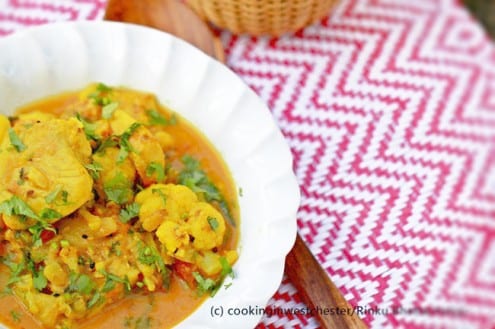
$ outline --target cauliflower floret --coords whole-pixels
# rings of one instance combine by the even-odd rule
[[[164,221],[160,226],[156,232],[156,234],[159,239],[161,243],[165,245],[167,252],[167,254],[182,257],[186,257],[184,249],[189,248],[190,242],[190,236],[189,236],[185,226],[172,221]]]
[[[222,243],[226,228],[224,218],[214,207],[207,203],[203,202],[199,202],[194,205],[190,211],[190,216],[187,225],[187,230],[193,239],[192,243],[195,250],[209,250],[215,247],[219,247]]]
[[[162,222],[169,221],[181,223],[188,213],[188,209],[190,209],[193,204],[197,202],[197,196],[188,188],[182,185],[164,184],[155,184],[136,194],[135,200],[140,206],[139,216],[143,228],[149,232],[156,230]]]
[[[155,184],[137,194],[135,200],[140,206],[139,217],[142,227],[149,232],[155,231],[156,236],[165,247],[169,256],[182,260],[192,262],[197,251],[206,251],[222,245],[226,229],[225,221],[221,213],[208,203],[199,201],[195,193],[186,186],[170,184]]]

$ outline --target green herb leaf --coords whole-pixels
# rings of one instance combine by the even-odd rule
[[[216,218],[212,217],[209,217],[208,215],[207,220],[208,222],[213,231],[217,231],[216,230],[219,226],[218,220]]]
[[[146,173],[145,171],[146,176],[150,177],[153,176],[156,172],[157,182],[159,183],[164,181],[165,177],[165,168],[160,164],[155,162],[151,162],[146,169]]]
[[[109,104],[104,106],[102,109],[102,117],[105,119],[110,119],[115,111],[118,107],[119,104],[117,102],[113,102]]]
[[[95,288],[95,284],[89,276],[85,274],[80,274],[75,281],[72,288],[75,292],[79,292],[83,294],[89,295],[93,290]]]
[[[115,254],[117,256],[121,256],[122,252],[120,249],[120,242],[118,241],[116,241],[112,243],[110,250],[110,254]]]
[[[176,115],[172,115],[169,120],[160,113],[160,112],[155,109],[150,109],[146,111],[146,113],[149,119],[148,122],[151,125],[173,125],[177,123]]]
[[[139,215],[140,206],[136,203],[133,203],[120,210],[120,218],[121,222],[126,223],[128,222]]]
[[[3,259],[2,263],[8,267],[10,271],[10,275],[9,279],[7,283],[7,286],[9,286],[21,280],[20,275],[27,269],[25,261],[23,261],[19,263],[14,263],[12,260],[8,259]]]
[[[55,189],[48,194],[45,198],[46,203],[49,204],[53,203],[61,191],[62,190],[62,186],[60,185],[58,185]]]
[[[100,81],[96,87],[97,91],[100,92],[111,92],[112,90],[112,88],[101,82]]]
[[[227,219],[232,226],[236,226],[235,222],[225,199],[221,194],[217,187],[213,184],[204,171],[200,167],[199,161],[188,155],[187,155],[182,158],[182,162],[185,168],[180,173],[178,179],[179,184],[187,186],[196,193],[202,195],[207,202],[212,202],[216,204],[224,217]]]
[[[101,291],[103,292],[107,292],[113,290],[115,287],[115,283],[120,283],[124,285],[125,290],[129,292],[131,290],[131,286],[130,282],[127,277],[123,278],[121,278],[118,276],[107,272],[103,270],[99,272],[101,273],[105,276],[106,280],[106,281]]]
[[[213,280],[209,278],[205,278],[198,272],[193,272],[192,274],[198,285],[197,287],[198,289],[198,293],[200,296],[205,294],[206,293],[210,293],[215,290],[216,286],[216,282]]]
[[[24,168],[21,168],[19,171],[19,177],[17,181],[17,185],[21,186],[22,185],[25,183],[25,173]]]
[[[93,295],[91,299],[87,302],[87,307],[90,308],[91,308],[100,303],[104,301],[105,298],[104,297],[99,291],[96,291]]]
[[[132,183],[125,177],[123,173],[119,171],[113,178],[104,184],[104,190],[108,200],[114,202],[118,204],[123,204],[128,202],[131,198],[133,193],[132,190]]]
[[[47,223],[43,221],[40,221],[28,228],[28,230],[32,235],[32,239],[33,247],[38,247],[42,245],[41,233],[46,230],[51,231],[55,233],[57,233],[56,229],[50,224]]]
[[[47,280],[43,273],[44,272],[40,270],[33,275],[33,285],[36,290],[41,291],[47,286]]]
[[[94,153],[100,153],[104,154],[106,149],[107,148],[112,147],[118,145],[117,141],[114,139],[117,137],[113,136],[109,136],[111,137],[106,138],[100,142]]]
[[[14,322],[20,322],[22,317],[22,313],[18,312],[14,310],[11,310],[10,313],[12,318]]]
[[[232,277],[233,279],[235,275],[232,268],[229,263],[225,257],[220,257],[220,263],[222,268],[221,275],[223,277],[227,276],[228,275]]]
[[[166,267],[164,262],[158,251],[153,247],[144,245],[143,243],[138,243],[138,261],[146,265],[155,265],[160,272],[162,277],[163,285],[167,290],[170,283],[170,270]]]
[[[97,141],[100,139],[96,134],[96,128],[97,128],[96,124],[92,123],[89,122],[85,119],[78,113],[77,112],[76,117],[82,124],[83,125],[83,129],[88,140],[93,140]]]
[[[93,100],[95,104],[100,105],[98,106],[103,106],[107,105],[111,103],[111,101],[106,95],[112,91],[112,88],[102,83],[99,83],[96,87],[96,91],[88,95],[88,98]]]
[[[103,169],[103,168],[99,163],[95,162],[93,162],[93,163],[85,165],[85,167],[89,172],[93,179],[95,180],[99,179],[100,175],[100,173]]]
[[[16,133],[13,128],[9,128],[8,130],[8,134],[11,145],[19,152],[21,152],[25,150],[27,148],[23,143]]]
[[[120,140],[119,143],[120,149],[117,158],[117,163],[119,164],[123,162],[127,157],[130,152],[135,152],[134,148],[130,145],[129,139],[132,135],[136,129],[137,129],[142,125],[139,123],[135,122],[120,136]]]
[[[39,218],[24,201],[16,196],[12,196],[11,198],[7,200],[0,203],[0,212],[8,216],[16,215],[23,216],[35,219],[39,219]]]
[[[41,219],[49,221],[53,219],[58,219],[63,217],[60,213],[53,209],[48,208],[44,208],[40,213],[40,217]]]
[[[68,198],[69,194],[68,191],[64,190],[61,191],[61,196],[63,204],[67,204],[68,202]]]

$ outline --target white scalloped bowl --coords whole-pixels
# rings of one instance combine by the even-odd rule
[[[135,25],[104,22],[78,22],[53,24],[29,29],[0,40],[0,113],[11,114],[20,105],[64,91],[81,89],[90,82],[100,81],[110,85],[120,85],[156,94],[161,103],[179,113],[202,131],[218,149],[226,162],[237,185],[243,189],[243,196],[238,199],[241,212],[241,237],[239,245],[240,258],[234,267],[237,276],[229,290],[221,289],[215,297],[209,299],[196,311],[179,324],[178,328],[253,328],[261,318],[261,314],[229,316],[215,317],[211,314],[212,307],[222,306],[224,310],[233,307],[262,309],[277,289],[282,279],[285,257],[294,243],[296,232],[296,215],[300,198],[298,185],[292,170],[292,157],[289,149],[266,106],[237,76],[226,67],[185,42],[163,32]]]

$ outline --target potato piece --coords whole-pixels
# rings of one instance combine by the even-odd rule
[[[58,262],[54,261],[52,261],[47,263],[43,271],[43,273],[47,279],[49,281],[56,286],[65,287],[68,283],[69,278],[67,273]]]
[[[218,274],[222,269],[222,267],[220,261],[220,256],[216,253],[210,252],[206,252],[200,257],[199,257],[196,263],[201,271],[202,271],[202,273],[208,276],[212,276]]]
[[[41,294],[33,292],[27,292],[23,297],[23,301],[31,313],[35,315],[43,325],[50,328],[54,328],[60,316],[65,315],[67,316],[71,314],[71,309],[69,305],[64,302],[63,296],[56,297],[51,295],[45,294]]]

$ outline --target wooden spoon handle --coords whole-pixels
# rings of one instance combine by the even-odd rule
[[[318,319],[322,328],[331,329],[365,329],[368,327],[364,323],[353,310],[353,308],[345,299],[342,294],[328,276],[326,272],[321,266],[298,234],[293,248],[286,258],[285,271],[291,282],[295,285],[304,301]]]

